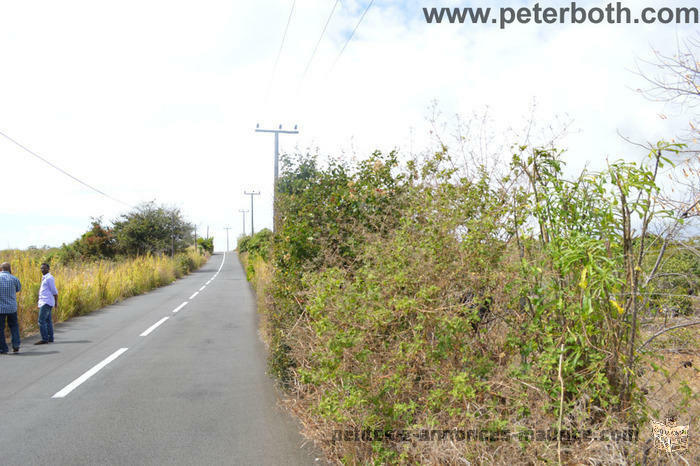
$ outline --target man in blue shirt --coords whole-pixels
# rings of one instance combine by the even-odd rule
[[[57,307],[58,301],[58,293],[56,287],[54,278],[49,272],[50,268],[47,263],[42,263],[40,268],[43,276],[39,291],[38,308],[39,306],[39,316],[38,320],[39,328],[42,339],[34,344],[36,345],[50,343],[54,341],[52,318],[51,311]]]
[[[11,341],[14,353],[19,352],[20,342],[20,337],[17,313],[18,306],[17,305],[16,295],[21,289],[21,284],[19,280],[11,274],[11,267],[8,262],[0,264],[0,354],[7,354],[8,348],[5,338],[5,321],[7,321],[11,334]]]

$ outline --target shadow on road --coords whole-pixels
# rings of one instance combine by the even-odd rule
[[[92,341],[90,340],[77,340],[67,341],[59,340],[61,341],[56,341],[51,343],[52,345],[57,344],[73,344],[88,343],[92,343]]]

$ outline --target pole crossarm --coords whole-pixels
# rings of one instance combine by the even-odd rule
[[[273,133],[292,134],[299,134],[299,130],[275,130],[259,129],[255,129],[255,132],[268,133]]]

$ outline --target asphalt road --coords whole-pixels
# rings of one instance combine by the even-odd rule
[[[171,465],[216,465],[220,464],[271,465],[318,464],[316,452],[300,437],[298,424],[278,406],[274,382],[266,374],[265,349],[258,337],[255,301],[235,253],[214,255],[200,270],[170,285],[55,326],[55,343],[34,347],[37,337],[24,339],[19,354],[0,355],[0,464],[7,465]]]

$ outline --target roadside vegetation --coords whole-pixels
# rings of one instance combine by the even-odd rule
[[[270,350],[269,366],[287,392],[287,406],[302,420],[306,435],[323,448],[331,460],[340,464],[700,464],[700,446],[692,440],[700,427],[700,241],[698,223],[700,216],[700,132],[696,110],[700,96],[699,39],[695,36],[680,43],[675,54],[654,53],[652,61],[640,62],[638,73],[649,85],[639,93],[689,115],[688,131],[669,141],[630,144],[640,149],[635,159],[608,160],[600,169],[577,172],[567,168],[555,134],[549,142],[533,143],[531,119],[523,138],[492,134],[485,126],[457,125],[452,148],[440,138],[442,127],[432,122],[438,150],[420,157],[400,159],[398,153],[375,153],[363,161],[351,161],[297,155],[283,159],[283,173],[276,186],[276,233],[241,239],[238,249],[258,295],[264,335]],[[650,420],[690,425],[689,450],[663,453],[653,447]]]
[[[53,315],[56,322],[64,321],[72,317],[85,314],[105,306],[170,283],[198,268],[208,259],[210,238],[197,248],[193,246],[192,226],[183,220],[179,211],[148,203],[140,206],[118,219],[110,226],[97,219],[93,220],[90,229],[74,242],[57,248],[30,248],[26,250],[0,250],[0,262],[10,262],[13,274],[19,278],[22,284],[22,290],[18,297],[20,329],[24,335],[37,330],[37,298],[42,275],[39,270],[40,263],[49,262],[59,290],[59,304]]]
[[[552,147],[516,147],[500,176],[492,176],[481,166],[466,177],[445,147],[428,158],[400,164],[397,155],[376,153],[357,164],[334,160],[322,165],[312,155],[285,159],[278,187],[279,231],[241,238],[238,245],[260,298],[265,337],[270,348],[270,368],[290,394],[290,406],[303,421],[309,436],[320,443],[332,459],[341,463],[451,463],[463,458],[475,464],[505,463],[517,458],[525,462],[624,462],[632,458],[642,461],[652,453],[643,441],[567,441],[566,437],[587,432],[639,430],[639,438],[646,440],[649,418],[675,417],[696,424],[699,412],[697,374],[698,326],[681,327],[648,342],[650,327],[690,324],[698,308],[700,273],[697,256],[685,246],[698,240],[680,242],[667,232],[697,215],[697,204],[681,210],[667,207],[656,176],[685,148],[682,144],[659,142],[641,162],[611,161],[605,170],[566,177],[560,151]],[[463,429],[504,436],[500,441],[399,441],[385,438],[367,442],[339,441],[337,431],[415,431]],[[527,431],[550,430],[548,441],[528,439]],[[678,390],[660,403],[650,395],[672,387]],[[677,353],[664,355],[664,339],[672,339]],[[676,355],[670,360],[680,367],[667,367],[663,358]]]

